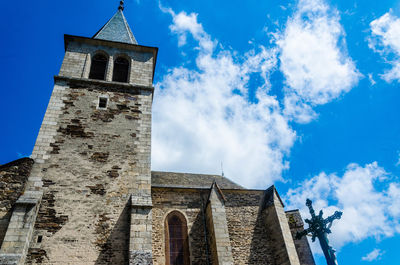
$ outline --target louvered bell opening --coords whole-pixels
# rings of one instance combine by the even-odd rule
[[[119,57],[115,60],[114,64],[113,75],[113,79],[111,80],[118,82],[128,82],[129,63],[130,62],[126,59],[121,57]]]
[[[107,65],[108,60],[106,56],[101,54],[96,54],[93,58],[92,60],[89,77],[91,79],[105,80],[105,76]]]

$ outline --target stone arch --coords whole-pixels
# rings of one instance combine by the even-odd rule
[[[90,79],[105,80],[108,66],[109,56],[105,51],[100,50],[98,51],[97,51],[92,55],[89,76]]]
[[[130,71],[131,59],[128,55],[124,54],[116,54],[118,55],[114,55],[113,70],[112,81],[120,82],[124,82],[125,83],[129,82],[129,75]]]
[[[166,216],[165,221],[165,265],[190,265],[190,261],[189,242],[187,220],[183,213],[177,210],[173,210]]]

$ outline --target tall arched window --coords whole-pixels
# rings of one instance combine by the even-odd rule
[[[128,82],[129,62],[128,60],[122,57],[116,57],[118,58],[114,61],[113,76],[113,81],[122,82]]]
[[[166,240],[165,244],[166,248],[166,265],[189,265],[190,263],[189,254],[188,239],[186,218],[178,211],[174,211],[167,215],[165,229],[166,227]]]
[[[105,80],[105,75],[107,66],[108,58],[103,54],[102,54],[99,53],[95,55],[92,60],[91,65],[89,77],[90,79],[94,79]]]

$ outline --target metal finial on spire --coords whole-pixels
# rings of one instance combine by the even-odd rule
[[[120,6],[119,4],[118,10],[119,10],[123,11],[124,9],[124,1],[120,1]]]

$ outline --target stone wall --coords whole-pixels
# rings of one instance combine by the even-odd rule
[[[128,264],[131,223],[131,196],[144,196],[150,198],[151,187],[150,164],[151,124],[151,109],[153,93],[152,81],[156,49],[142,46],[123,44],[66,35],[66,51],[59,77],[55,77],[55,86],[32,154],[35,164],[26,185],[22,203],[28,203],[35,206],[29,212],[31,230],[27,231],[21,240],[31,243],[26,264]],[[107,53],[109,61],[105,80],[88,80],[92,55],[99,51]],[[112,82],[113,61],[118,56],[129,57],[130,64],[129,83]],[[99,96],[108,98],[107,109],[98,108]],[[19,256],[24,256],[27,248],[21,248]],[[13,254],[12,249],[7,249],[7,253]]]
[[[296,239],[296,233],[304,230],[304,224],[299,211],[298,210],[295,210],[291,211],[287,211],[286,214],[291,232],[292,234],[296,249],[300,262],[301,265],[315,265],[315,263],[309,244],[306,236],[305,236],[301,239]]]
[[[208,190],[182,189],[158,188],[152,188],[153,212],[152,216],[153,222],[153,263],[156,265],[165,265],[165,230],[164,226],[166,217],[168,213],[174,210],[178,210],[186,217],[187,221],[189,241],[189,248],[191,264],[195,265],[206,265],[211,264],[209,261],[207,240],[205,225],[206,227],[204,212],[203,212],[209,192]]]
[[[153,54],[140,52],[128,49],[122,50],[119,48],[107,45],[107,42],[96,40],[91,40],[95,45],[85,43],[77,39],[77,41],[72,41],[68,43],[64,60],[59,75],[62,76],[77,78],[89,78],[91,59],[97,52],[101,52],[107,55],[109,58],[105,81],[112,81],[113,65],[113,61],[119,56],[124,56],[125,58],[129,58],[130,64],[129,83],[144,86],[152,86],[153,70]]]
[[[12,212],[13,206],[24,190],[27,181],[34,161],[29,158],[22,158],[6,164],[0,166],[0,246],[2,245],[3,241],[10,219]]]
[[[210,251],[212,259],[212,264],[219,265],[229,265],[233,264],[232,250],[231,245],[231,241],[229,237],[229,231],[227,224],[227,220],[225,206],[225,198],[223,194],[216,183],[213,183],[212,188],[211,186],[208,202],[206,209],[206,213],[207,227],[209,234],[209,241]]]
[[[76,82],[65,80],[57,83],[58,90],[62,91],[61,95],[54,95],[60,100],[58,117],[53,118],[48,124],[44,123],[39,134],[35,155],[41,161],[32,169],[32,174],[42,179],[44,193],[36,221],[34,234],[27,260],[27,264],[66,264],[70,262],[77,264],[127,264],[128,260],[130,209],[130,195],[138,191],[150,190],[150,146],[152,90],[129,89],[113,84],[92,84],[88,82]],[[109,98],[108,106],[105,110],[97,108],[99,95]],[[45,125],[53,126],[49,137],[47,135]]]
[[[265,221],[267,232],[270,236],[272,242],[271,247],[273,251],[273,258],[276,264],[277,265],[300,265],[300,263],[289,226],[284,210],[284,206],[274,186],[272,186],[265,191],[265,195],[262,206],[263,216],[265,213]]]
[[[231,191],[223,190],[226,200],[225,206],[232,249],[232,253],[234,260],[234,264],[275,264],[272,258],[271,246],[269,245],[272,243],[266,230],[264,219],[260,210],[260,205],[263,194],[263,191],[248,191],[244,190],[240,191]]]
[[[260,207],[263,200],[264,191],[248,190],[230,190],[222,190],[225,201],[225,211],[233,260],[233,264],[269,264],[273,265],[284,264],[297,264],[297,251],[301,265],[315,265],[307,240],[296,240],[292,248],[296,247],[296,251],[289,261],[288,255],[292,255],[292,251],[288,250],[290,241],[282,245],[278,241],[283,239],[283,235],[277,236],[283,230],[281,223],[267,224],[267,212]],[[165,264],[165,218],[170,211],[177,210],[183,213],[188,221],[189,244],[191,264],[213,264],[212,252],[213,236],[214,232],[207,228],[207,218],[202,210],[207,204],[209,189],[174,188],[163,187],[152,187],[153,213],[153,264]],[[288,227],[293,233],[302,226],[301,218],[298,212],[291,211],[286,213],[289,221]],[[282,207],[280,201],[274,191],[271,198],[276,207]],[[281,252],[286,252],[286,260],[282,258]],[[290,216],[295,217],[296,225],[290,222],[294,220]],[[206,209],[211,212],[211,206]]]

